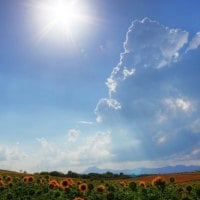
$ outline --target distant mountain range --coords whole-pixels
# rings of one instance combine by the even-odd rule
[[[105,169],[101,169],[97,167],[91,167],[84,171],[85,174],[92,173],[104,173],[108,172],[117,173],[115,174],[123,173],[129,175],[133,175],[150,174],[159,174],[172,173],[189,172],[200,170],[200,166],[195,166],[193,165],[189,166],[181,165],[178,165],[174,166],[169,166],[158,168],[141,168],[133,169],[119,170]]]

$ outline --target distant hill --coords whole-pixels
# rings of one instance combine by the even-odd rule
[[[192,166],[179,165],[175,165],[177,166],[169,166],[158,168],[142,168],[134,170],[135,173],[133,174],[159,174],[174,173],[187,172],[191,172],[195,171],[200,170],[200,166],[196,166],[190,165]]]
[[[196,166],[190,165],[192,166],[179,165],[175,165],[177,166],[169,166],[158,168],[141,168],[133,169],[119,170],[105,169],[101,169],[97,167],[91,167],[84,171],[85,174],[92,173],[105,173],[109,171],[109,172],[116,173],[116,174],[123,173],[129,175],[133,175],[150,174],[159,174],[174,173],[187,172],[191,172],[195,171],[200,170],[200,166]]]
[[[9,175],[14,176],[22,176],[26,173],[24,173],[13,171],[8,170],[0,169],[0,176],[5,176]]]
[[[105,169],[101,169],[97,167],[93,166],[94,167],[91,167],[87,169],[82,173],[87,174],[92,173],[96,173],[103,174],[101,173],[111,172],[115,174],[123,173],[129,175],[130,175],[134,174],[134,170],[128,170],[130,169],[124,170],[119,170]]]
[[[192,172],[199,171],[200,173],[200,166],[191,165],[189,166],[181,165],[177,165],[175,166],[167,166],[159,168],[143,168],[129,169],[121,170],[105,169],[101,169],[95,166],[89,168],[85,170],[82,174],[96,173],[101,174],[108,172],[112,172],[114,174],[118,174],[122,173],[125,175],[130,175],[133,177],[135,176],[149,174],[149,175],[154,174],[169,174],[185,172]],[[5,170],[0,169],[0,175],[9,175],[7,174],[14,175],[19,175],[21,176],[28,173],[24,172],[20,172]],[[77,175],[79,174],[74,173]],[[50,171],[49,173],[51,173]]]

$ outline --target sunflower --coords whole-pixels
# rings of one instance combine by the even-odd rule
[[[12,180],[11,176],[7,176],[6,178],[7,182],[12,181]]]
[[[82,192],[86,192],[88,188],[88,185],[85,183],[83,183],[79,185],[79,190]]]
[[[4,184],[3,180],[0,180],[0,188],[5,188],[5,182]]]
[[[24,178],[23,176],[23,181],[26,183],[30,183],[34,181],[34,177],[32,176],[25,176]]]
[[[146,182],[144,181],[140,181],[139,184],[140,187],[145,188],[146,188]]]
[[[55,180],[51,180],[50,182],[49,180],[49,187],[52,189],[56,189],[54,188],[59,187],[59,183]]]
[[[68,183],[71,185],[75,184],[74,183],[74,180],[71,178],[67,178]]]
[[[152,181],[152,185],[157,187],[159,189],[163,191],[164,190],[166,185],[165,180],[164,180],[159,176],[157,177],[155,177]]]
[[[34,177],[32,176],[28,176],[28,182],[30,183],[34,181]]]
[[[99,185],[97,188],[97,192],[100,192],[101,193],[105,190],[105,186],[103,185]]]
[[[23,180],[26,184],[28,181],[28,176],[24,176],[26,177],[23,177]]]
[[[158,176],[154,178],[151,183],[153,184],[151,185],[156,185],[160,182],[162,181],[162,177]]]
[[[125,181],[121,181],[120,184],[123,188],[124,187],[126,186],[126,182]]]
[[[70,181],[69,183],[68,179],[63,179],[65,180],[62,180],[60,184],[62,186],[60,187],[67,188],[70,186]]]

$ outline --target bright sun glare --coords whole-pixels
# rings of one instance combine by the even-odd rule
[[[80,0],[42,0],[44,1],[39,1],[36,6],[37,10],[36,11],[38,17],[37,17],[40,24],[41,30],[40,29],[39,39],[43,38],[44,37],[48,34],[52,32],[57,33],[57,37],[58,37],[62,34],[63,35],[69,40],[73,40],[73,39],[77,33],[82,34],[82,30],[86,29],[86,24],[92,23],[92,19],[87,12],[84,5],[80,3]]]
[[[72,23],[76,23],[76,19],[78,24],[78,19],[80,14],[78,10],[78,7],[76,6],[72,3],[67,3],[63,1],[59,1],[55,6],[51,8],[51,6],[46,14],[48,14],[55,22],[56,23],[61,23],[62,26],[70,26],[74,24]]]

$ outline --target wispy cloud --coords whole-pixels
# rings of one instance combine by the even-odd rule
[[[88,121],[82,120],[77,122],[80,124],[88,125],[92,125],[95,124],[91,121]]]
[[[191,42],[190,40],[190,42],[187,49],[186,48],[186,52],[190,50],[193,50],[199,47],[200,45],[200,32],[196,33],[196,34],[192,40]]]
[[[186,113],[190,111],[191,109],[192,111],[192,107],[193,107],[191,102],[189,100],[185,100],[181,98],[168,98],[164,100],[165,105],[169,107],[173,112],[176,112],[177,110],[182,111]]]
[[[95,109],[96,119],[96,121],[100,123],[101,122],[103,122],[105,117],[108,117],[109,119],[109,111],[113,112],[114,111],[120,110],[121,109],[121,105],[116,99],[108,98],[103,98],[101,99],[100,99]],[[103,116],[103,115],[106,111],[106,116]]]

